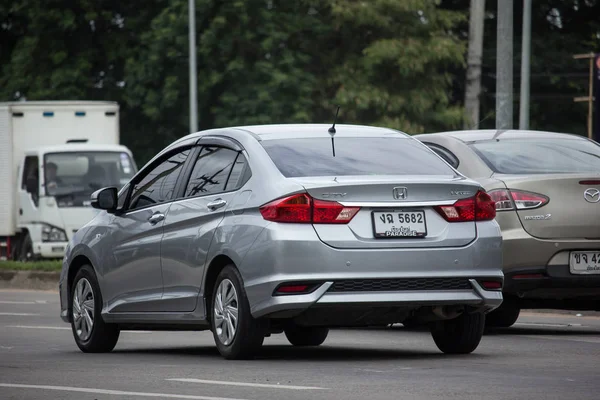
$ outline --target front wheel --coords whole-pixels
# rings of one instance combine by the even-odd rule
[[[120,334],[120,331],[117,325],[105,323],[101,316],[102,304],[102,299],[98,283],[94,271],[91,266],[87,265],[81,268],[76,275],[71,290],[71,302],[70,313],[72,330],[75,341],[80,350],[87,353],[100,353],[112,351],[116,345]]]
[[[318,327],[293,327],[285,330],[285,334],[288,340],[292,345],[297,346],[318,346],[322,344],[328,336],[329,330],[328,328]]]
[[[521,309],[520,308],[516,301],[510,298],[505,298],[502,304],[496,309],[486,315],[486,326],[496,328],[506,328],[510,327],[515,324],[519,317]]]
[[[243,280],[237,269],[232,265],[227,265],[219,274],[215,283],[212,295],[212,303],[211,322],[214,339],[220,354],[227,359],[245,359],[252,358],[260,349],[263,343],[266,331],[264,321],[252,317],[248,300],[243,285]]]
[[[443,352],[449,354],[467,354],[473,352],[478,346],[483,335],[485,324],[485,315],[480,312],[469,314],[465,313],[454,319],[436,322],[431,329],[432,336],[438,348]]]

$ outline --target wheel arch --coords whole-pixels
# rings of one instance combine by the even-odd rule
[[[68,307],[71,307],[71,297],[72,285],[76,275],[81,268],[86,265],[90,265],[93,269],[93,265],[88,257],[82,254],[79,254],[72,260],[69,266],[67,277],[67,289]]]
[[[232,265],[237,268],[236,264],[228,255],[220,254],[213,258],[208,266],[203,285],[203,294],[206,310],[207,320],[210,320],[210,310],[214,285],[219,274],[227,265]]]

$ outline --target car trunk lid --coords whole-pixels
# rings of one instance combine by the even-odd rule
[[[336,248],[412,248],[435,247],[456,247],[466,245],[475,239],[476,235],[475,221],[449,223],[435,210],[435,206],[454,204],[459,199],[473,197],[480,187],[460,176],[389,176],[383,177],[371,176],[345,177],[335,177],[295,178],[304,187],[313,199],[335,201],[347,207],[360,207],[359,211],[348,224],[313,224],[320,239],[325,243]],[[409,230],[417,236],[410,237],[386,236],[386,232],[395,235],[402,229]]]
[[[547,203],[537,208],[525,209],[517,209],[517,213],[524,228],[530,235],[543,239],[600,239],[600,174],[567,174],[561,175],[553,174],[549,175],[522,176],[512,175],[498,176],[510,191],[520,191],[534,195],[539,194],[548,197]]]

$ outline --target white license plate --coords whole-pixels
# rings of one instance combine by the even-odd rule
[[[372,212],[374,234],[376,238],[397,238],[424,237],[427,235],[427,231],[424,211],[392,211],[388,212]]]
[[[600,274],[600,251],[592,252],[594,251],[575,251],[570,253],[570,272],[573,274]]]

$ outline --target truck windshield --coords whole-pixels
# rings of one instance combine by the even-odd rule
[[[90,195],[95,191],[104,187],[113,186],[120,188],[132,178],[136,171],[135,165],[128,154],[123,152],[74,152],[52,153],[46,154],[44,158],[44,178],[46,195],[55,197],[59,207],[79,207],[89,205]]]

